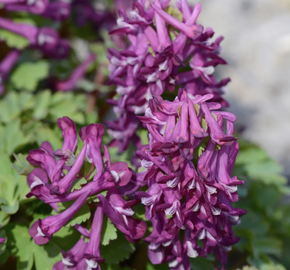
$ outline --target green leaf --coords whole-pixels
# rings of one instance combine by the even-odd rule
[[[282,167],[272,160],[268,160],[268,161],[262,163],[256,164],[252,164],[245,166],[246,171],[248,175],[251,180],[260,181],[268,185],[272,184],[277,186],[286,185],[287,181],[287,179],[281,175],[282,171]]]
[[[17,259],[17,269],[26,270],[31,270],[33,263],[34,258],[36,270],[51,270],[56,262],[62,260],[61,249],[53,242],[52,238],[47,244],[40,246],[36,245],[29,234],[29,227],[21,226],[17,224],[12,223],[2,228],[5,230],[7,237],[7,248]]]
[[[46,244],[41,246],[39,245],[34,245],[34,257],[36,270],[49,270],[53,269],[54,264],[62,259],[61,249],[52,241],[50,241]]]
[[[67,116],[73,120],[73,121],[78,123],[83,124],[85,123],[85,117],[82,112],[79,112],[78,109],[79,105],[77,100],[71,99],[66,99],[54,104],[50,107],[49,111],[51,115],[57,119],[60,117]]]
[[[15,159],[15,162],[11,164],[14,169],[16,170],[18,174],[22,175],[26,175],[26,176],[31,173],[34,168],[32,165],[30,165],[26,158],[28,156],[21,154],[17,154],[19,155],[13,154]]]
[[[113,224],[108,218],[104,218],[102,230],[102,235],[101,244],[105,246],[109,244],[111,240],[115,240],[117,237],[117,230]]]
[[[89,44],[89,47],[92,52],[96,53],[98,57],[97,57],[96,61],[99,63],[108,63],[108,58],[106,57],[107,53],[107,49],[103,42],[97,42],[95,43],[93,43]]]
[[[240,151],[237,157],[235,165],[248,164],[259,163],[263,161],[268,159],[268,157],[267,153],[264,149],[255,148],[251,148],[244,150]]]
[[[152,264],[148,262],[146,265],[146,270],[169,270],[168,264],[164,263],[160,265],[152,265]]]
[[[10,219],[10,215],[9,215],[3,211],[0,211],[0,223],[3,227],[4,226],[8,223]]]
[[[21,111],[20,101],[20,97],[14,92],[10,91],[5,97],[5,98],[0,101],[0,106],[1,110],[0,117],[0,121],[3,122],[7,123],[13,119],[18,116]]]
[[[286,269],[283,265],[279,264],[276,265],[272,264],[263,264],[262,266],[261,264],[260,270],[286,270]]]
[[[74,226],[74,225],[83,223],[84,222],[90,218],[91,214],[90,209],[86,203],[85,204],[84,203],[80,209],[69,222],[64,226],[67,227]],[[64,204],[67,205],[69,204]]]
[[[116,240],[110,242],[110,245],[104,246],[100,246],[100,250],[103,257],[109,265],[110,264],[117,264],[122,261],[129,258],[131,254],[135,251],[135,249],[134,245],[128,242],[123,234],[118,232],[118,236]]]
[[[198,258],[190,259],[191,267],[192,270],[214,270],[215,268],[212,262],[209,261],[205,258],[200,257],[196,257]]]
[[[19,203],[21,200],[28,199],[24,196],[29,192],[29,188],[26,182],[26,177],[22,176],[15,174],[17,175],[11,176],[0,176],[0,198],[0,202],[2,210],[6,212],[8,214],[13,214],[17,212],[19,207]]]
[[[128,267],[123,267],[122,269],[122,267],[118,265],[114,265],[102,264],[102,270],[132,270]]]
[[[77,85],[76,83],[77,88],[87,92],[92,92],[96,90],[96,84],[93,82],[89,80],[85,79],[80,79],[82,80],[78,80]]]
[[[143,145],[147,145],[149,143],[148,136],[148,131],[144,129],[139,129],[138,131],[137,129],[137,134],[140,138]]]
[[[39,146],[43,141],[47,141],[50,142],[54,150],[55,149],[61,149],[62,145],[62,141],[61,141],[59,136],[57,136],[55,132],[49,128],[45,127],[41,128],[39,128],[39,129],[35,131],[34,136]]]
[[[74,191],[75,190],[79,190],[83,187],[81,186],[87,183],[87,180],[83,177],[84,178],[77,179],[74,181],[69,191],[70,192]]]
[[[34,110],[33,115],[34,119],[39,120],[45,118],[48,112],[48,107],[50,103],[51,99],[51,92],[48,90],[40,92],[36,96],[36,101]]]
[[[80,238],[80,233],[76,230],[75,229],[70,227],[68,228],[66,227],[62,227],[60,231],[56,232],[53,236],[51,240],[56,244],[63,250],[68,251],[75,245]]]
[[[19,207],[19,202],[17,201],[15,201],[14,204],[10,205],[2,205],[1,208],[2,210],[6,212],[6,213],[11,215],[16,213],[18,211]]]
[[[6,152],[4,152],[1,148],[1,125],[0,128],[0,180],[2,176],[3,177],[7,177],[13,175],[14,175],[14,169],[10,166],[11,162],[9,157]],[[1,188],[0,190],[0,195],[1,193]],[[1,180],[0,182],[1,184]]]
[[[183,20],[183,16],[179,9],[178,8],[174,8],[170,6],[169,6],[165,9],[166,11],[166,12],[178,20],[181,21]]]
[[[31,240],[31,236],[29,235],[28,228],[14,223],[10,223],[10,224],[4,227],[3,229],[5,230],[7,237],[7,248],[10,252],[12,254],[17,257],[17,269],[29,270],[32,268],[33,260],[33,252],[34,244]]]
[[[16,48],[20,50],[21,50],[28,46],[30,43],[27,39],[22,36],[19,35],[9,31],[2,29],[0,29],[0,39],[1,41],[5,41],[8,46],[9,47]]]
[[[281,240],[276,238],[266,236],[260,238],[254,239],[254,249],[255,253],[260,254],[262,253],[265,254],[279,255],[281,253],[282,249],[282,244]]]
[[[25,89],[29,91],[34,91],[36,88],[39,81],[47,77],[48,75],[49,70],[49,66],[48,62],[44,61],[39,61],[35,63],[29,62],[23,63],[16,68],[11,77],[11,81],[17,88],[22,90]]]
[[[24,145],[30,141],[30,138],[24,135],[20,127],[20,119],[18,119],[14,121],[10,121],[6,126],[1,126],[0,124],[0,152],[1,150],[9,154],[10,155],[19,147]]]
[[[74,113],[77,109],[75,105],[74,105],[72,100],[66,99],[68,100],[64,100],[58,103],[53,105],[50,109],[50,113],[56,117],[59,118],[59,117],[68,116]]]
[[[201,125],[205,132],[207,132],[208,128],[208,125],[205,119],[206,118],[202,118]]]
[[[93,195],[89,197],[88,196],[87,202],[90,203],[93,201],[94,202],[99,202],[99,199],[97,197],[98,194],[100,194],[104,196],[105,198],[106,196],[108,191],[106,190],[103,191],[97,194]]]

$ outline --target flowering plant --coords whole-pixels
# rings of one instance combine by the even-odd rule
[[[287,250],[287,237],[281,241],[280,234],[289,228],[289,222],[284,222],[280,230],[275,226],[288,210],[289,205],[281,205],[279,198],[289,192],[279,166],[256,146],[245,142],[239,143],[234,129],[235,115],[225,109],[230,105],[223,97],[224,89],[230,79],[218,80],[215,72],[216,66],[227,64],[220,56],[222,37],[215,38],[213,30],[197,23],[202,4],[191,7],[186,0],[177,1],[177,7],[172,7],[168,0],[115,1],[110,4],[91,1],[1,1],[3,14],[0,18],[0,37],[6,41],[5,48],[12,47],[4,56],[0,66],[1,102],[0,127],[0,202],[1,206],[0,265],[7,269],[77,269],[167,269],[178,270],[201,269],[236,269],[248,264],[265,270],[290,264],[283,255]],[[269,215],[275,205],[263,203],[269,192],[280,210],[279,214]],[[248,220],[237,227],[248,210]],[[251,161],[248,156],[259,156]],[[256,191],[259,195],[249,196]]]

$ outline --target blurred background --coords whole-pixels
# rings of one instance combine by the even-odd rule
[[[290,71],[289,67],[290,61],[290,0],[220,0],[216,1],[208,0],[201,0],[203,8],[198,21],[206,27],[212,27],[217,36],[222,35],[226,39],[222,42],[223,50],[221,56],[228,62],[228,66],[219,67],[218,70],[223,77],[228,76],[233,80],[228,84],[225,97],[231,105],[230,110],[237,115],[237,122],[244,130],[243,137],[257,143],[267,150],[268,154],[284,166],[284,174],[290,178],[290,142],[289,138],[290,130],[289,118],[290,114]]]

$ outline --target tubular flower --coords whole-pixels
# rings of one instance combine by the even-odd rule
[[[40,219],[33,224],[29,231],[29,233],[33,238],[35,243],[39,245],[41,245],[47,243],[55,232],[59,231],[73,216],[81,207],[85,202],[87,198],[89,192],[85,192],[87,193],[82,194],[73,204],[72,206],[63,212],[55,216],[51,216],[41,220]]]
[[[4,93],[5,88],[5,84],[4,86],[6,80],[9,75],[10,71],[13,67],[15,63],[18,59],[20,55],[20,51],[13,49],[7,55],[2,61],[0,64],[0,95]]]
[[[53,270],[59,270],[74,269],[83,257],[85,248],[86,248],[87,244],[83,238],[80,238],[80,239],[75,245],[72,249],[67,252],[62,251],[63,259],[59,262],[58,262],[53,266]]]
[[[234,162],[238,152],[238,144],[233,134],[233,123],[236,119],[233,114],[219,110],[222,105],[210,101],[215,97],[211,94],[193,96],[181,88],[174,102],[165,101],[160,97],[155,97],[149,101],[149,106],[144,116],[139,117],[149,131],[149,144],[137,152],[142,164],[146,164],[147,174],[144,178],[148,185],[148,192],[135,192],[137,196],[146,209],[146,219],[151,221],[153,225],[152,234],[145,240],[149,242],[148,255],[152,263],[158,264],[166,261],[171,269],[190,269],[188,257],[204,256],[215,249],[223,265],[226,261],[226,251],[239,240],[233,235],[232,226],[239,224],[240,216],[246,213],[241,209],[233,209],[230,203],[238,200],[237,185],[242,185],[243,181],[231,176]],[[178,237],[180,230],[186,230],[182,244]],[[203,241],[203,247],[199,246],[197,240]]]
[[[101,269],[99,265],[99,263],[104,261],[105,260],[100,257],[100,248],[101,234],[103,219],[103,209],[102,205],[98,205],[96,210],[95,213],[92,225],[92,230],[90,234],[90,239],[87,246],[85,250],[85,255],[84,253],[85,260],[87,267],[91,267],[92,269],[96,269],[100,270]]]
[[[144,114],[148,107],[148,101],[154,96],[161,96],[165,90],[173,91],[178,87],[182,87],[188,94],[198,95],[213,94],[212,100],[227,106],[227,102],[221,98],[222,90],[229,81],[227,78],[218,83],[213,74],[217,65],[227,63],[219,57],[221,37],[213,40],[214,31],[210,28],[205,29],[196,23],[199,14],[201,10],[201,5],[197,3],[193,10],[189,7],[186,0],[182,0],[178,5],[178,9],[175,13],[180,17],[175,18],[165,11],[169,1],[156,0],[146,9],[145,2],[140,0],[135,2],[132,10],[127,14],[122,8],[119,12],[120,16],[117,21],[118,28],[110,32],[114,35],[126,35],[130,43],[128,47],[122,51],[108,49],[108,57],[110,61],[110,82],[117,86],[116,90],[118,99],[108,100],[113,106],[118,119],[108,124],[110,134],[113,138],[112,145],[119,145],[119,151],[124,151],[128,145],[128,141],[136,137],[135,131],[141,122],[137,121],[134,116]],[[156,24],[153,29],[153,20]]]
[[[134,204],[138,203],[138,201],[124,201],[119,193],[117,188],[114,187],[108,190],[107,198],[101,195],[98,195],[98,198],[103,206],[103,210],[104,212],[112,222],[120,231],[124,233],[128,241],[133,242],[138,239],[142,238],[146,231],[146,224],[144,221],[140,221],[133,218],[134,212],[131,208]]]

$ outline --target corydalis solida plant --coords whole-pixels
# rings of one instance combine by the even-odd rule
[[[34,195],[58,210],[57,203],[75,200],[71,207],[59,214],[35,222],[29,231],[36,244],[44,244],[65,224],[69,221],[82,205],[87,203],[86,199],[96,195],[99,202],[92,205],[94,212],[91,230],[80,225],[74,226],[83,236],[89,238],[87,245],[82,239],[69,251],[63,254],[63,260],[55,265],[55,270],[67,267],[78,269],[99,269],[103,260],[99,249],[103,216],[106,215],[119,230],[133,243],[142,238],[146,230],[145,222],[134,219],[134,205],[141,203],[145,208],[145,219],[151,223],[153,228],[151,234],[144,239],[148,244],[148,256],[153,264],[167,263],[171,269],[190,269],[189,257],[193,258],[214,252],[223,265],[226,263],[226,253],[239,239],[233,235],[232,226],[238,224],[245,211],[241,209],[234,209],[230,203],[238,200],[237,186],[244,183],[231,175],[239,147],[234,136],[234,115],[220,109],[227,104],[220,95],[220,89],[228,82],[228,78],[218,83],[212,74],[216,65],[226,63],[218,55],[220,38],[215,41],[211,40],[214,32],[195,23],[201,7],[198,3],[192,11],[186,1],[180,1],[179,8],[183,18],[179,20],[166,13],[167,1],[156,1],[147,8],[144,1],[135,2],[129,16],[121,9],[118,21],[119,28],[112,31],[112,34],[126,34],[131,43],[128,49],[121,52],[109,50],[111,82],[118,84],[117,92],[120,96],[119,100],[111,101],[120,117],[117,121],[109,123],[110,132],[115,139],[112,145],[118,145],[121,150],[125,150],[130,139],[138,145],[139,149],[136,154],[143,171],[135,173],[125,162],[111,163],[107,147],[102,145],[101,139],[105,132],[102,124],[92,124],[81,129],[80,136],[84,145],[75,157],[77,136],[74,123],[67,117],[60,119],[58,123],[64,138],[63,148],[54,152],[48,142],[43,143],[40,148],[29,153],[28,160],[32,165],[41,167],[34,170],[27,178],[31,191],[28,196]],[[135,132],[142,124],[148,131],[149,144],[141,147]],[[74,181],[83,177],[87,180],[79,190],[72,190]],[[83,166],[85,162],[90,162],[95,170],[91,178],[92,170],[83,175]],[[168,101],[161,97],[168,89],[176,99]],[[107,196],[98,193],[107,189]]]

